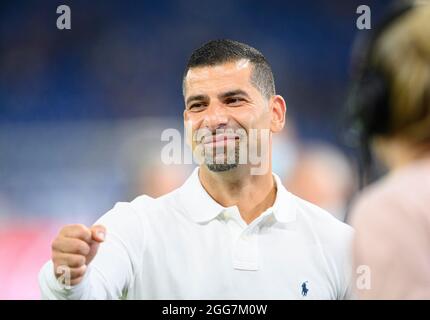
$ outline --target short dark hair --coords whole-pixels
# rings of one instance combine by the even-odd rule
[[[265,98],[270,99],[271,96],[275,95],[275,86],[273,74],[270,66],[263,54],[256,49],[246,44],[227,39],[221,39],[219,40],[213,40],[206,43],[194,51],[190,57],[183,76],[183,92],[185,96],[185,80],[188,70],[195,67],[213,66],[229,62],[233,62],[243,59],[249,60],[253,66],[251,77],[251,82],[261,93]]]

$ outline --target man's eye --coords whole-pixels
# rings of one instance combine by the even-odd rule
[[[189,110],[196,109],[198,109],[202,107],[204,105],[200,103],[194,103],[196,104],[192,104],[189,108]]]
[[[243,102],[241,101],[245,101],[241,98],[231,98],[226,101],[228,105],[229,104],[237,104]]]

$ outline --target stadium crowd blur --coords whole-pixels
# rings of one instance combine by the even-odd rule
[[[129,201],[141,193],[158,196],[176,188],[185,180],[193,165],[166,165],[161,162],[160,151],[164,143],[160,139],[163,129],[176,128],[182,132],[182,109],[181,80],[186,61],[192,50],[210,39],[229,38],[253,45],[266,56],[273,68],[278,93],[284,96],[287,102],[287,127],[283,135],[275,137],[274,152],[274,170],[292,192],[326,209],[343,221],[357,188],[355,152],[343,142],[341,116],[347,84],[350,49],[354,35],[358,32],[356,25],[358,1],[265,1],[217,1],[206,3],[199,1],[126,1],[71,1],[72,30],[56,29],[57,6],[64,3],[57,1],[0,2],[0,299],[39,299],[37,272],[50,255],[50,243],[60,226],[66,223],[90,224],[119,201]],[[371,1],[372,19],[376,19],[389,1]]]

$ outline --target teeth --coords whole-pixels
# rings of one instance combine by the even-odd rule
[[[225,133],[227,134],[218,134],[220,135],[202,137],[202,139],[200,143],[206,144],[210,143],[214,143],[218,141],[233,140],[240,140],[240,136],[236,134],[231,134]]]
[[[208,138],[207,140],[203,142],[206,143],[214,143],[219,141],[223,141],[231,139],[235,139],[238,137],[234,136],[218,136],[220,137],[213,138],[209,140]]]

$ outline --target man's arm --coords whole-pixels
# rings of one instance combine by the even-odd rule
[[[140,219],[128,203],[118,203],[114,208],[97,221],[97,225],[90,228],[80,225],[69,225],[64,227],[52,244],[52,260],[46,263],[39,274],[39,281],[43,299],[117,299],[122,297],[134,278],[134,271],[137,263],[136,258],[143,245],[141,225]],[[70,282],[64,284],[64,279]]]

